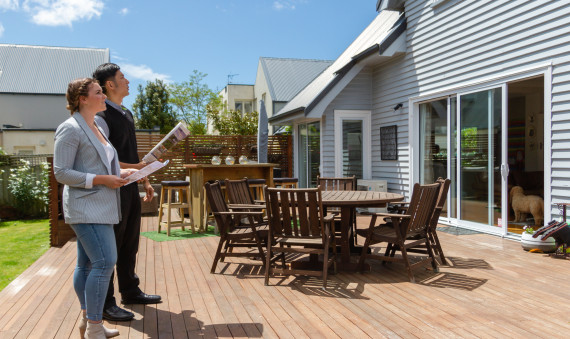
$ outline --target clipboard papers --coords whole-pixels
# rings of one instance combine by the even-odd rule
[[[141,169],[124,178],[129,181],[124,185],[127,185],[133,182],[135,182],[142,179],[166,166],[169,162],[169,160],[163,161],[165,162],[155,161],[153,162]]]

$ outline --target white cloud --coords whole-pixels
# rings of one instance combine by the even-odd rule
[[[102,0],[25,0],[23,4],[23,9],[32,14],[32,21],[38,25],[55,26],[64,26],[62,25],[72,26],[73,21],[84,20],[89,20],[95,17],[100,17],[104,8],[104,4]]]
[[[1,22],[0,25],[0,37],[2,37],[5,30],[3,25],[2,24]]]
[[[16,10],[19,8],[19,4],[18,0],[0,0],[0,9],[7,10]]]
[[[169,75],[164,74],[156,73],[149,67],[145,65],[122,64],[120,66],[128,78],[133,78],[142,80],[147,81],[153,81],[156,79],[162,80],[167,83],[171,82]]]
[[[274,9],[279,11],[282,10],[286,9],[295,10],[296,7],[295,4],[298,1],[292,0],[293,1],[281,0],[276,0],[278,1],[274,1],[273,6]]]
[[[128,8],[124,8],[120,10],[119,13],[120,14],[124,16],[128,14],[129,13],[129,9]]]

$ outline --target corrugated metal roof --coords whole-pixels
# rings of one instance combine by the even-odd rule
[[[336,72],[344,68],[352,62],[354,57],[372,48],[383,41],[388,35],[400,17],[400,13],[395,11],[389,11],[385,10],[380,12],[372,22],[349,46],[331,65],[302,90],[282,108],[274,118],[275,119],[280,115],[305,109],[307,107],[313,107],[320,94],[337,76]],[[304,114],[309,114],[306,110]]]
[[[82,77],[89,77],[99,64],[109,62],[109,49],[77,48],[5,44],[0,44],[0,93],[24,93],[47,94],[65,94],[69,82],[74,79]]]
[[[260,61],[267,80],[270,93],[273,101],[277,101],[286,102],[290,100],[301,90],[314,79],[332,64],[333,60],[321,60],[299,59],[261,57]]]

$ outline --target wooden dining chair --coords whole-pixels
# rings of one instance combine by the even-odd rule
[[[451,181],[449,178],[445,179],[441,178],[438,178],[437,183],[440,183],[440,187],[436,204],[428,226],[428,239],[434,251],[435,255],[439,255],[442,264],[447,266],[447,262],[444,255],[439,238],[437,234],[437,227],[439,220],[441,214],[445,205]],[[411,248],[409,252],[427,253],[427,249],[425,245],[421,245],[416,248]]]
[[[230,208],[234,207],[234,205],[238,205],[237,207],[243,208],[247,206],[251,207],[246,210],[255,211],[264,211],[266,207],[264,202],[262,203],[258,201],[254,200],[248,178],[232,180],[228,179],[224,180]],[[260,223],[263,223],[264,221],[263,215],[256,215],[255,220]]]
[[[440,184],[436,205],[433,211],[433,214],[429,221],[428,230],[428,238],[435,254],[439,256],[442,264],[447,266],[447,262],[437,233],[437,225],[447,199],[447,197],[451,181],[450,179],[444,179],[440,177],[435,182]],[[425,244],[421,244],[416,247],[410,248],[409,247],[408,252],[424,253],[427,254],[427,249]],[[401,213],[405,214],[409,203],[400,204]],[[395,252],[394,247],[391,253],[392,257]],[[416,235],[411,237],[418,237]]]
[[[260,224],[255,220],[263,213],[260,211],[252,211],[248,208],[242,208],[233,205],[230,209],[226,203],[219,181],[214,183],[206,183],[205,188],[208,202],[220,232],[220,239],[211,269],[211,273],[215,272],[218,261],[223,261],[227,257],[257,257],[261,259],[263,264],[265,256],[262,246],[261,236],[267,236],[268,226]],[[257,252],[233,252],[234,247],[244,247],[257,249]],[[247,225],[239,225],[245,217],[248,221]]]
[[[266,251],[265,284],[269,285],[269,278],[273,273],[288,274],[299,274],[322,277],[324,289],[327,285],[328,268],[332,266],[336,274],[336,243],[332,228],[333,215],[324,215],[321,192],[320,188],[296,189],[265,188],[265,195],[269,221],[268,246]],[[285,254],[308,254],[314,259],[319,255],[323,255],[322,270],[294,268],[295,262],[287,264],[286,260],[292,257]],[[275,262],[281,258],[281,266],[275,266]]]
[[[317,185],[321,187],[322,191],[346,191],[357,190],[357,183],[356,176],[354,175],[350,177],[323,177],[317,176]],[[356,227],[356,213],[353,211],[351,218],[351,228],[355,245],[357,244]],[[326,211],[332,213],[337,217],[337,221],[340,217],[340,208],[330,208]],[[338,239],[340,236],[337,231],[336,235]],[[337,227],[337,230],[341,229]]]
[[[363,270],[365,260],[369,258],[380,260],[384,263],[388,261],[400,261],[404,263],[411,283],[416,281],[412,270],[417,267],[431,263],[433,269],[437,272],[438,268],[431,244],[428,238],[428,226],[433,214],[441,184],[436,183],[427,185],[415,184],[413,190],[411,199],[406,214],[372,213],[372,218],[368,229],[364,230],[357,230],[358,234],[366,238],[359,261],[359,270]],[[408,249],[416,247],[421,244],[425,244],[427,251],[427,256],[418,262],[411,264],[408,256]],[[384,255],[368,253],[368,250],[371,245],[386,242],[387,246]],[[391,223],[391,227],[383,223],[376,224],[378,217],[388,219]],[[402,258],[393,256],[392,250],[401,251]]]

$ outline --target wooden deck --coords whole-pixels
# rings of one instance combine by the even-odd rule
[[[401,264],[382,265],[373,263],[371,273],[340,273],[330,277],[328,291],[321,290],[321,280],[304,277],[273,277],[270,286],[264,286],[261,265],[257,262],[239,259],[218,266],[218,274],[210,274],[209,270],[218,238],[212,237],[164,242],[153,242],[141,236],[137,271],[144,291],[162,295],[164,302],[157,305],[127,307],[137,315],[132,322],[106,324],[120,330],[122,338],[252,337],[315,338],[361,338],[365,337],[442,338],[564,338],[570,333],[570,260],[556,259],[523,251],[517,242],[483,234],[454,235],[440,232],[441,242],[453,265],[441,268],[440,273],[418,270],[417,284],[410,283]],[[60,248],[52,248],[26,271],[0,293],[0,338],[78,338],[76,325],[80,314],[79,305],[72,286],[72,280],[75,258],[75,241]],[[145,230],[154,229],[157,217],[145,217],[142,224]],[[359,216],[359,227],[366,227],[367,219]]]

